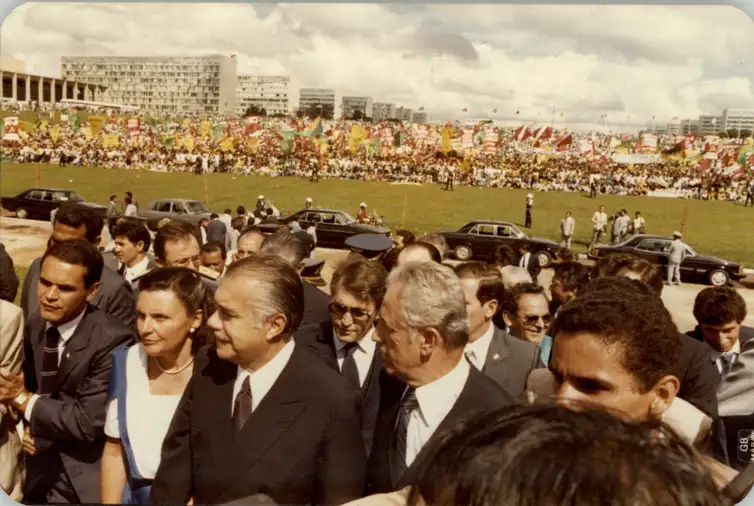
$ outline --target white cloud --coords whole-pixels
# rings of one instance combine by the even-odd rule
[[[58,76],[60,55],[136,55],[238,54],[238,73],[290,75],[294,86],[335,87],[339,94],[361,94],[415,108],[421,107],[439,117],[458,116],[466,106],[472,116],[488,115],[493,108],[513,121],[548,121],[555,106],[557,121],[585,125],[599,123],[603,112],[618,129],[633,121],[640,124],[656,116],[660,122],[675,116],[694,117],[701,113],[717,113],[723,107],[754,107],[754,61],[750,56],[754,41],[754,24],[743,12],[730,7],[632,6],[416,5],[388,6],[376,4],[83,4],[57,3],[28,3],[12,12],[0,29],[1,54],[25,59],[29,72]]]

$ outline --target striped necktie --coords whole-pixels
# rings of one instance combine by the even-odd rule
[[[41,379],[38,393],[41,395],[53,395],[58,389],[57,381],[59,362],[59,346],[61,335],[56,327],[52,326],[45,332],[45,338],[42,363]]]
[[[399,411],[395,431],[393,437],[393,451],[391,455],[390,472],[391,481],[394,487],[397,486],[400,480],[407,468],[406,461],[408,426],[411,415],[415,409],[419,407],[418,401],[416,394],[415,388],[409,387],[404,394]]]

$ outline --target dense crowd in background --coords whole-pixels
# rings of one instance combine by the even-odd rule
[[[293,176],[312,179],[337,178],[420,184],[441,183],[548,191],[596,192],[624,195],[651,195],[737,201],[744,201],[751,185],[749,173],[754,155],[754,142],[750,139],[711,139],[701,136],[652,135],[647,136],[575,132],[549,126],[523,126],[516,129],[501,128],[486,120],[465,126],[458,121],[436,126],[395,121],[372,122],[345,120],[250,117],[241,119],[153,118],[136,114],[130,116],[95,107],[68,109],[61,104],[32,112],[4,106],[4,116],[17,118],[16,135],[4,136],[1,156],[10,161],[178,172],[231,172],[243,175]]]

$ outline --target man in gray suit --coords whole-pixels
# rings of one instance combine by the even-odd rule
[[[466,304],[470,327],[469,340],[465,348],[465,354],[469,362],[504,389],[514,399],[523,400],[528,376],[531,371],[542,365],[539,359],[539,347],[531,342],[515,338],[495,326],[492,321],[499,308],[504,289],[501,274],[494,266],[480,262],[468,262],[455,267],[455,272],[460,278],[466,300]]]
[[[70,240],[57,243],[48,249],[42,259],[38,285],[39,310],[27,319],[24,353],[23,374],[0,373],[0,402],[9,406],[25,420],[24,449],[26,453],[26,482],[24,488],[24,498],[27,503],[97,503],[100,498],[100,460],[105,440],[104,428],[108,385],[112,362],[111,355],[116,348],[133,344],[135,335],[120,320],[90,305],[100,284],[103,262],[101,254],[91,243],[83,240]]]
[[[95,210],[80,204],[64,204],[58,208],[51,236],[48,242],[48,249],[61,242],[75,239],[86,240],[95,246],[99,244],[103,225],[103,218]],[[106,267],[101,270],[101,279],[99,279],[99,288],[90,303],[105,312],[120,319],[126,326],[135,328],[136,319],[134,297],[131,287],[125,279],[114,271]],[[39,279],[41,259],[37,258],[30,266],[24,281],[22,290],[21,305],[26,321],[34,313],[39,311],[39,307],[37,287]]]
[[[216,213],[212,213],[210,217],[210,221],[207,227],[207,242],[211,242],[215,241],[226,245],[226,236],[228,231],[226,225],[219,219],[219,215]]]
[[[685,244],[682,240],[682,233],[677,231],[673,232],[673,240],[671,244],[668,259],[667,285],[681,285],[680,267],[685,258],[687,246]]]

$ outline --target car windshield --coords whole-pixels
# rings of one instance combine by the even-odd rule
[[[76,202],[83,201],[82,197],[80,197],[77,193],[73,192],[56,192],[55,195],[58,201],[67,201]]]
[[[698,254],[688,245],[686,245],[687,253],[692,256],[696,256]]]
[[[206,206],[202,203],[198,201],[190,201],[185,203],[187,209],[189,213],[196,214],[205,213],[209,212]]]
[[[345,223],[343,224],[351,224],[356,222],[355,218],[354,218],[346,212],[342,212],[342,216],[345,220]]]

